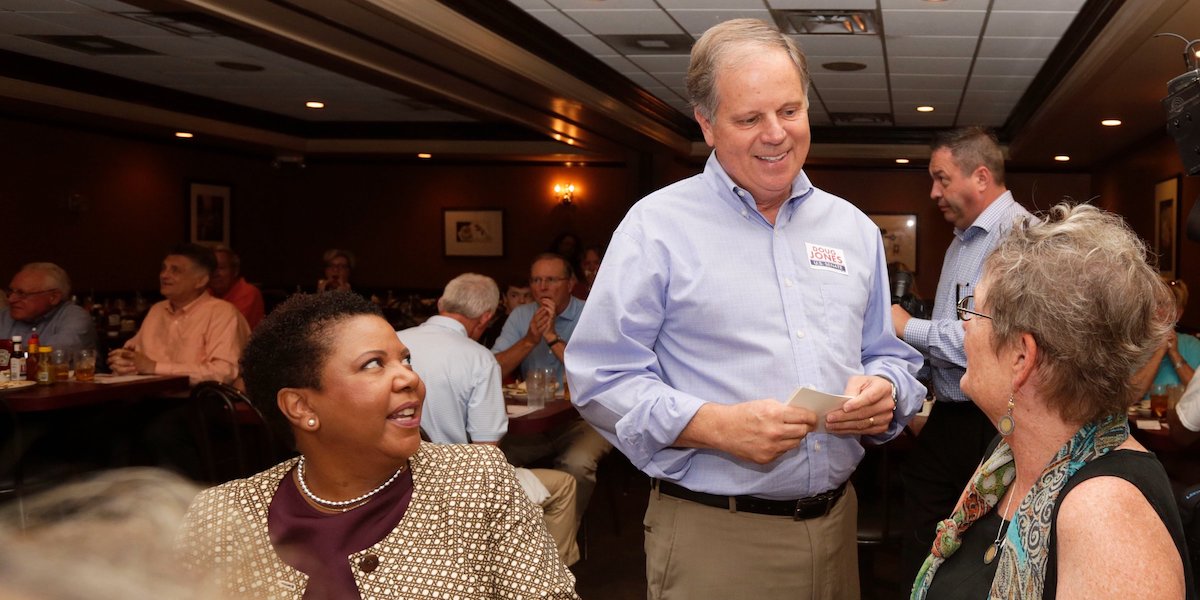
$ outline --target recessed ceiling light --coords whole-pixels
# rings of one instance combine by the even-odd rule
[[[325,103],[320,101],[307,101],[305,104],[306,107],[312,109],[321,109],[325,108]]]
[[[1056,155],[1054,158],[1055,161],[1061,162],[1065,162],[1070,161],[1070,156],[1066,155]]]
[[[862,63],[845,61],[839,61],[837,62],[833,62],[825,63],[821,65],[825,70],[840,72],[852,72],[866,69],[867,65]]]
[[[1105,119],[1101,121],[1101,125],[1109,127],[1121,126],[1122,121],[1118,119]]]
[[[418,152],[417,157],[421,159],[428,159],[432,158],[432,154],[428,153],[419,153]]]
[[[906,158],[898,158],[894,161],[898,164],[909,164],[910,160]]]
[[[193,133],[180,131],[173,134],[178,138],[189,139],[194,137]]]
[[[928,105],[916,106],[916,111],[926,113],[934,111],[934,107]]]

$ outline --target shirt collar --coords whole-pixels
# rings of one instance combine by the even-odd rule
[[[33,321],[24,321],[36,327],[40,326],[50,321],[63,310],[68,302],[64,300]]]
[[[428,318],[421,326],[439,327],[459,333],[466,337],[467,333],[465,326],[460,322],[452,318],[440,315],[435,315]]]
[[[166,302],[166,308],[168,313],[174,315],[187,313],[192,310],[207,299],[212,297],[206,289],[200,296],[180,309],[176,310],[173,305],[168,299]]]
[[[750,192],[733,182],[713,151],[706,163],[705,176],[710,178],[714,186],[721,192],[720,197],[736,211],[741,212],[744,207],[761,216]],[[787,222],[800,203],[811,195],[813,188],[807,176],[802,169],[793,181],[789,197],[780,208],[776,221],[777,225]]]
[[[1009,211],[1010,206],[1015,203],[1011,191],[1006,191],[999,196],[984,210],[966,230],[955,229],[954,234],[961,239],[969,239],[980,233],[989,233],[999,226],[1005,226],[1009,224],[1002,222]]]
[[[560,318],[572,321],[576,321],[579,317],[583,309],[584,302],[574,296],[571,296],[567,308],[556,318]]]

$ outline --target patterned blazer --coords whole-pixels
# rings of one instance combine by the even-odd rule
[[[558,558],[554,543],[545,529],[539,509],[531,504],[515,479],[512,468],[496,447],[484,445],[440,445],[424,443],[410,460],[414,487],[410,505],[398,526],[378,543],[348,557],[356,583],[363,599],[434,598],[444,599],[527,598],[577,599],[573,576]],[[308,576],[283,562],[274,551],[268,536],[268,507],[280,482],[298,461],[291,459],[249,478],[231,481],[201,493],[190,508],[179,540],[185,566],[213,573],[227,598],[302,599]]]

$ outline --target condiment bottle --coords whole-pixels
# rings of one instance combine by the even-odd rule
[[[38,381],[39,362],[41,358],[37,332],[35,331],[31,334],[28,346],[28,351],[24,363],[23,369],[26,375],[26,380],[33,381]]]
[[[39,385],[48,385],[54,382],[52,367],[50,363],[51,353],[52,348],[48,346],[43,346],[39,348],[38,354],[36,380]]]

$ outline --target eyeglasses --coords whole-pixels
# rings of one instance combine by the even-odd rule
[[[988,319],[992,319],[992,317],[988,315],[971,310],[966,308],[970,303],[973,298],[973,295],[969,295],[960,299],[956,306],[958,320],[968,321],[974,316],[976,316]]]
[[[22,300],[31,297],[56,291],[58,290],[52,288],[44,290],[32,292],[27,292],[14,289],[7,292],[7,296],[18,300]]]
[[[544,284],[551,285],[566,281],[569,277],[558,276],[560,277],[534,277],[530,278],[531,285],[540,285]]]

